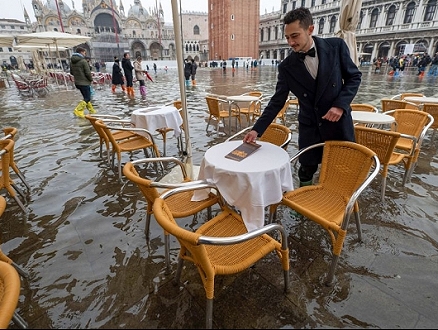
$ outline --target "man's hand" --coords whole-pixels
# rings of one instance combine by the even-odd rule
[[[343,113],[343,109],[341,108],[335,107],[331,107],[329,110],[322,118],[323,119],[333,122],[338,122],[341,117]]]
[[[256,140],[258,133],[254,130],[252,130],[244,136],[243,141],[244,142],[250,143],[254,143]]]

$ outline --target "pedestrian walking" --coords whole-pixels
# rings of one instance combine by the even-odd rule
[[[196,84],[196,73],[198,65],[196,63],[194,59],[192,59],[191,62],[192,65],[191,70],[191,78],[192,86],[195,86]]]
[[[297,96],[299,103],[298,126],[298,148],[302,149],[314,144],[331,140],[338,140],[355,141],[354,129],[350,106],[358,90],[361,80],[361,72],[351,59],[347,44],[340,38],[328,38],[312,37],[314,28],[312,15],[308,8],[301,7],[288,12],[283,18],[285,38],[294,51],[284,59],[278,66],[278,78],[275,93],[250,132],[246,134],[243,140],[247,142],[254,142],[257,137],[261,136],[276,117],[288,99],[290,91]],[[300,167],[298,173],[301,186],[311,185],[313,181],[313,176],[322,160],[322,148],[316,148],[299,157]],[[325,83],[320,83],[323,78]]]
[[[192,72],[192,63],[187,57],[184,61],[184,70],[185,82],[187,88],[190,84],[190,79]]]
[[[92,78],[90,66],[88,62],[85,58],[86,54],[86,50],[81,47],[77,47],[76,52],[72,54],[70,61],[71,62],[70,69],[70,74],[72,74],[74,78],[74,83],[76,88],[81,92],[83,99],[79,103],[74,110],[74,115],[81,118],[85,117],[84,113],[84,109],[87,108],[90,114],[96,113],[91,103],[91,91],[90,87],[93,80]]]
[[[153,65],[154,73],[157,74],[157,67],[156,63],[153,63]]]
[[[144,98],[146,97],[147,93],[145,82],[146,78],[147,78],[152,81],[153,81],[146,70],[143,70],[142,67],[141,63],[143,58],[139,55],[134,63],[134,68],[136,76],[136,78],[138,81],[140,86],[139,87],[140,93],[143,99]]]
[[[123,75],[122,70],[120,66],[120,61],[118,57],[116,57],[114,61],[113,67],[112,70],[112,92],[115,93],[118,84],[119,85],[120,85],[123,92],[125,92],[125,88],[123,79]]]
[[[122,67],[125,77],[127,94],[133,96],[134,96],[133,81],[133,71],[134,67],[133,66],[130,59],[130,54],[129,52],[125,52],[123,56],[122,63]]]

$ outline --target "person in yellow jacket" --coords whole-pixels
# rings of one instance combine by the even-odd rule
[[[91,89],[92,77],[90,67],[86,59],[85,60],[86,50],[81,47],[77,47],[75,53],[73,53],[71,57],[70,72],[74,77],[75,87],[82,93],[83,99],[76,107],[73,112],[77,117],[84,118],[84,110],[86,107],[91,114],[96,113],[91,103]]]

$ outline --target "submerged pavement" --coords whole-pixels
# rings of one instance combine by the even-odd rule
[[[198,272],[192,264],[186,263],[179,287],[172,283],[179,246],[174,238],[171,242],[172,275],[165,275],[163,231],[153,219],[151,223],[151,239],[147,242],[144,235],[145,201],[138,188],[129,182],[119,183],[117,174],[99,157],[98,138],[88,121],[73,117],[72,111],[80,99],[80,93],[75,89],[53,88],[48,95],[40,97],[20,96],[15,87],[0,89],[0,120],[2,127],[13,126],[19,129],[14,158],[31,186],[24,203],[29,211],[26,216],[3,189],[8,205],[0,221],[0,238],[2,250],[29,273],[29,278],[23,280],[17,311],[29,324],[29,328],[205,328],[205,293]],[[385,202],[380,200],[380,175],[359,198],[363,240],[358,243],[354,221],[351,221],[332,288],[323,283],[331,261],[331,244],[329,236],[320,226],[302,219],[292,218],[287,209],[280,208],[278,218],[287,230],[290,250],[290,293],[284,294],[282,269],[274,254],[239,275],[216,278],[213,324],[215,328],[433,328],[438,324],[437,229],[438,141],[430,142],[430,132],[424,142],[419,162],[410,182],[401,188],[402,167],[390,167]],[[220,69],[198,68],[197,87],[188,87],[187,94],[194,164],[200,164],[204,152],[211,146],[224,140],[226,136],[215,132],[212,126],[205,132],[208,115],[204,96],[208,93],[231,95],[258,89],[268,96],[275,91],[276,67],[263,66],[254,71],[238,70],[233,74],[230,69],[224,75]],[[98,112],[128,117],[136,108],[169,102],[180,97],[176,70],[160,71],[148,85],[148,97],[141,100],[137,88],[134,100],[121,93],[113,94],[108,86],[96,91],[93,103]],[[436,77],[417,77],[413,72],[401,77],[374,74],[367,68],[363,68],[363,81],[355,101],[379,105],[380,99],[406,91],[418,91],[437,98]],[[291,107],[286,119],[293,132],[293,139],[287,150],[291,156],[297,151],[296,113]],[[182,220],[186,227],[193,228],[206,220],[206,211],[195,217]],[[167,154],[181,157],[174,138],[167,141]],[[144,174],[157,179],[166,173],[157,173],[151,167]],[[130,157],[124,154],[123,162],[142,157],[141,152]],[[12,176],[18,187],[25,190],[19,179]],[[227,133],[227,127],[221,126],[220,130]],[[9,328],[18,328],[12,322]]]

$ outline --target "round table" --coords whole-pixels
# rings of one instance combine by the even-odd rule
[[[232,160],[224,157],[244,142],[235,140],[218,144],[208,149],[204,156],[200,166],[198,180],[206,180],[215,184],[225,200],[239,210],[248,231],[263,227],[265,218],[265,207],[280,202],[285,191],[293,190],[293,183],[291,171],[290,158],[285,150],[271,143],[259,141],[257,143],[262,144],[260,148],[241,161]],[[193,200],[201,200],[206,198],[208,191],[199,190],[194,193]]]
[[[357,123],[361,123],[373,125],[386,125],[391,124],[395,122],[395,118],[392,116],[386,114],[370,112],[366,111],[352,111],[351,114],[353,121]]]
[[[403,100],[410,102],[417,103],[415,104],[433,103],[437,103],[438,105],[438,97],[416,97],[410,96],[412,97],[407,97]]]
[[[134,127],[147,129],[152,134],[158,129],[165,128],[169,128],[173,129],[173,136],[178,137],[181,133],[180,127],[183,122],[178,110],[173,106],[150,106],[152,107],[142,108],[133,111],[131,115],[131,122],[134,126]]]

